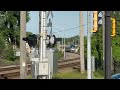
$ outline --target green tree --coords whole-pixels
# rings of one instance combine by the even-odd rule
[[[94,55],[96,60],[97,64],[96,62],[97,66],[98,68],[98,66],[102,68],[103,66],[103,57],[102,59],[103,55],[103,38],[102,40],[103,36],[103,33],[102,35],[103,31],[102,27],[100,27],[98,31],[95,33],[94,32],[91,38],[91,44],[92,50],[91,48],[92,53],[91,51],[93,57]]]
[[[3,36],[1,32],[0,35],[0,56],[3,56],[5,49],[5,41]]]
[[[103,33],[102,35],[103,31],[102,33],[103,30],[101,26],[98,31],[99,32],[95,32],[97,33],[93,34],[91,38],[92,38],[91,45],[92,43],[91,47],[92,46],[91,52],[92,50],[92,55],[94,55],[95,56],[98,61],[99,59],[98,63],[100,61],[99,65],[100,64],[101,67],[103,64],[102,65],[103,61],[102,59],[103,55],[103,40],[102,42],[103,38],[102,40],[103,36],[102,37]],[[115,37],[111,37],[112,39],[112,56],[114,60],[120,61],[120,21],[119,23],[120,19],[120,11],[112,11],[112,18],[113,16],[116,20],[116,36]],[[112,29],[111,30],[112,32]]]
[[[26,32],[26,37],[29,37],[27,36],[34,34],[31,32]]]
[[[1,54],[4,50],[4,55],[3,55],[5,59],[14,61],[16,59],[16,55],[15,57],[14,54],[13,45],[17,45],[19,48],[20,40],[20,11],[0,11],[0,33],[1,31],[2,35],[0,35],[0,52]],[[26,21],[28,22],[30,19],[29,13],[27,10],[27,16]],[[29,33],[31,32],[27,32],[27,35],[31,34]],[[4,44],[7,43],[7,45]],[[5,49],[2,48],[5,47]]]
[[[20,11],[0,11],[0,31],[3,32],[4,36],[7,41],[8,42],[13,45],[15,44],[16,41],[16,43],[19,47],[19,43],[20,31]],[[27,14],[27,22],[30,20],[29,13],[28,11]]]
[[[15,51],[13,49],[12,45],[8,45],[6,49],[5,50],[4,58],[7,60],[11,61],[15,61],[17,57],[15,55]]]
[[[120,61],[120,11],[113,11],[112,13],[112,17],[116,19],[116,36],[114,37],[112,37],[112,56],[114,60],[119,61]]]
[[[120,36],[118,34],[117,36],[112,38],[112,56],[114,60],[119,61],[120,61]]]

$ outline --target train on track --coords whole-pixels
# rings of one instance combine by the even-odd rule
[[[66,47],[65,46],[65,50],[66,52],[70,52],[74,53],[78,51],[78,48],[74,46],[76,45],[71,45]]]

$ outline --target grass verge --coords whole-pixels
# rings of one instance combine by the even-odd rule
[[[76,71],[72,72],[62,73],[58,73],[52,77],[54,78],[52,79],[87,79],[87,73],[86,72],[82,74],[80,72]],[[98,71],[94,73],[94,75],[93,79],[103,79],[104,77],[102,73],[102,71]]]

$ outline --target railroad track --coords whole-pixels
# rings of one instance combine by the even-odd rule
[[[20,72],[20,65],[10,65],[12,66],[8,66],[0,67],[0,79],[19,79],[18,76],[19,78]],[[74,68],[72,67],[76,66],[80,64],[80,58],[71,58],[73,59],[63,60],[59,60],[58,63],[58,69],[63,69],[69,67]],[[27,67],[28,73],[29,75],[31,72],[31,64],[27,64],[28,69]]]
[[[72,67],[80,64],[80,58],[74,58],[72,59],[66,60],[58,61],[58,69],[67,68],[68,67]]]
[[[18,77],[20,73],[20,65],[10,65],[12,66],[8,66],[0,67],[0,79],[8,79],[11,78],[9,79],[16,78],[14,79],[18,78]],[[27,64],[28,69],[27,67],[28,73],[29,74],[31,70],[31,64]]]

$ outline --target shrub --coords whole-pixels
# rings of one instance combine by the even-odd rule
[[[7,49],[6,48],[4,58],[7,60],[11,61],[15,61],[16,60],[16,56],[14,55],[15,51],[13,49],[11,45],[9,45]]]
[[[5,42],[2,34],[0,32],[0,56],[3,56],[5,47]]]
[[[3,66],[14,65],[15,64],[14,61],[5,60],[1,60],[0,65]]]
[[[64,54],[63,55],[62,51],[57,51],[58,55],[58,59],[62,58]]]

